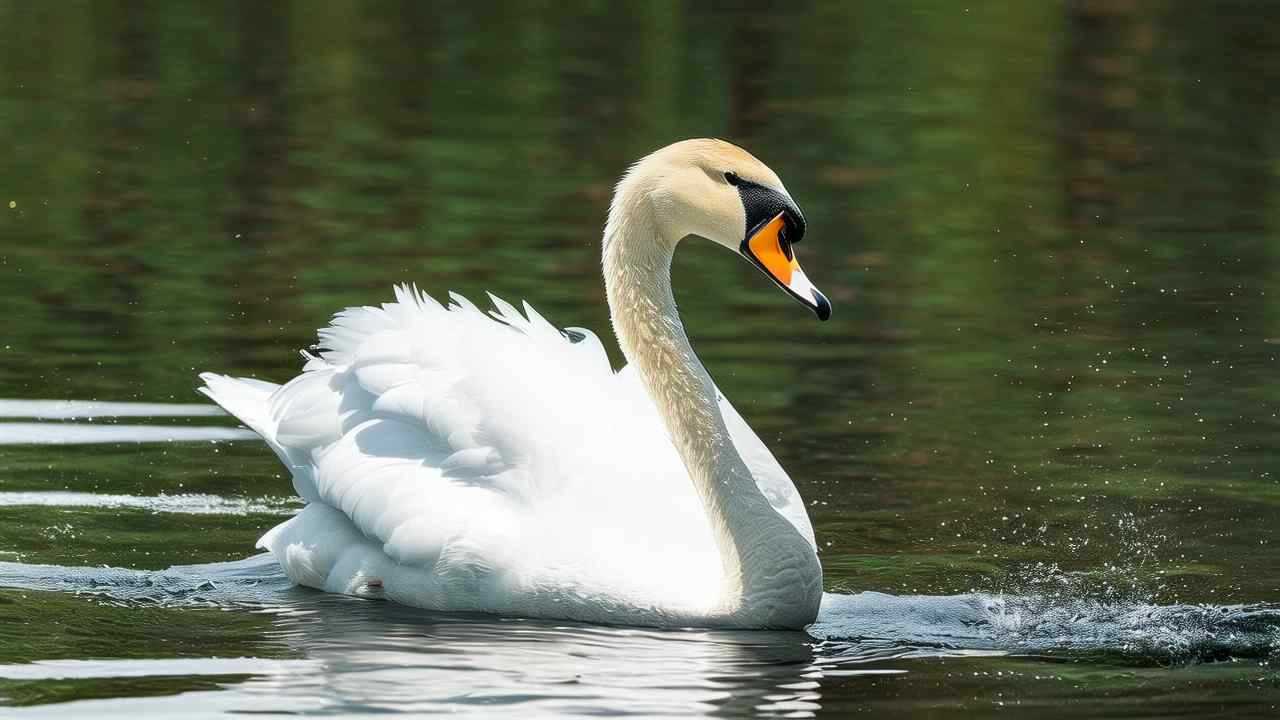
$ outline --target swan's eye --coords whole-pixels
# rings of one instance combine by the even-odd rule
[[[731,185],[736,186],[740,185],[740,179],[736,173],[731,171],[728,171],[724,173],[725,180]]]

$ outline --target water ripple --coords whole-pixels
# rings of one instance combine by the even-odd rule
[[[45,422],[28,423],[10,422],[0,422],[0,445],[32,444],[39,445],[58,445],[81,444],[219,441],[246,440],[258,439],[258,435],[252,431],[242,428],[207,426],[126,425],[121,424],[99,425],[83,423]]]
[[[237,498],[206,494],[163,494],[155,496],[143,496],[65,491],[15,491],[0,493],[0,508],[20,506],[98,508],[112,509],[129,508],[159,513],[243,515],[252,514],[267,514],[282,515],[295,513],[301,506],[301,501],[293,498]]]
[[[225,416],[224,412],[213,404],[179,403],[107,402],[100,401],[0,399],[0,418],[25,418],[51,420],[80,420],[105,417],[164,417]]]

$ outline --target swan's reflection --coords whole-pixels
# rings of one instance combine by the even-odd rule
[[[265,704],[276,707],[287,697],[297,697],[301,706],[337,711],[459,712],[470,708],[480,714],[599,713],[810,716],[819,710],[821,673],[814,662],[811,637],[797,632],[661,631],[543,623],[482,617],[441,616],[391,604],[296,590],[288,593],[295,601],[275,615],[271,633],[297,655],[311,660],[304,675],[287,672],[254,677],[238,689],[251,709],[255,698],[271,697]]]

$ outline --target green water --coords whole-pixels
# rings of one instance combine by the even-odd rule
[[[1280,3],[1179,2],[627,3],[0,3],[0,397],[197,403],[195,372],[208,369],[284,381],[334,309],[389,299],[391,283],[412,280],[439,298],[448,290],[528,300],[554,323],[608,331],[598,267],[598,240],[612,184],[630,161],[679,137],[714,135],[743,144],[780,174],[809,221],[800,259],[836,310],[820,324],[744,263],[705,242],[684,244],[673,278],[687,329],[710,372],[796,481],[816,526],[828,591],[908,594],[1045,593],[1115,602],[1234,604],[1280,602],[1280,552],[1271,539],[1280,518],[1280,93]],[[972,717],[1032,706],[1043,717],[1275,714],[1280,682],[1270,660],[1172,657],[861,657],[849,666],[802,636],[555,635],[554,627],[439,618],[291,590],[275,609],[180,605],[16,589],[0,591],[0,669],[41,661],[251,657],[295,664],[282,677],[310,678],[298,710],[458,710],[463,697],[493,700],[489,711],[603,711]],[[282,512],[174,513],[142,508],[0,504],[0,562],[149,569],[243,558]],[[290,483],[264,446],[247,443],[0,445],[0,491],[288,498]],[[133,676],[0,678],[1,702],[55,715],[78,712],[67,700],[113,699],[124,710],[190,692],[214,710],[268,709],[262,669],[175,670]],[[583,706],[555,705],[561,677],[514,676],[551,651],[570,678],[653,666],[652,681]],[[442,653],[491,683],[409,672],[427,651]],[[368,687],[342,664],[381,653],[386,684]],[[428,706],[403,698],[406,688],[441,690]],[[808,682],[797,707],[769,703]],[[152,420],[156,424],[234,424],[203,418]]]

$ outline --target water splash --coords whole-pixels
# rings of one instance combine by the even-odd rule
[[[1111,603],[1088,599],[1070,600],[1034,596],[1008,597],[980,594],[949,596],[895,596],[869,592],[855,595],[826,595],[817,621],[807,631],[828,643],[837,654],[875,658],[980,652],[1066,657],[1138,664],[1172,664],[1223,660],[1233,658],[1275,659],[1280,653],[1280,604],[1214,606],[1182,604],[1165,606],[1133,602]]]

